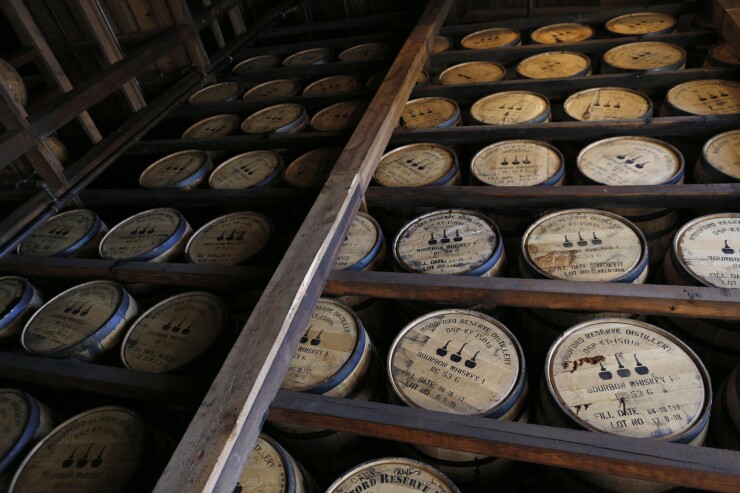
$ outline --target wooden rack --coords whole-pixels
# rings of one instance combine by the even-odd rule
[[[126,397],[200,405],[154,492],[231,492],[267,415],[312,426],[399,441],[432,445],[570,469],[589,470],[721,491],[740,491],[740,453],[610,436],[596,433],[422,411],[398,406],[279,391],[280,383],[320,294],[448,302],[460,301],[512,306],[603,311],[740,320],[740,291],[714,288],[549,281],[527,279],[432,276],[387,272],[331,272],[332,266],[353,216],[360,208],[420,206],[485,208],[500,207],[605,207],[645,205],[676,208],[736,207],[740,200],[738,184],[664,186],[499,188],[474,186],[388,189],[370,186],[374,168],[387,146],[420,141],[479,144],[510,138],[574,141],[620,135],[675,136],[714,133],[740,127],[740,116],[655,118],[642,122],[562,122],[508,126],[471,126],[423,130],[395,129],[405,102],[412,97],[447,96],[464,106],[494,91],[526,89],[557,99],[586,88],[607,85],[661,91],[681,82],[706,78],[738,78],[737,68],[686,69],[656,74],[596,75],[560,80],[511,80],[462,86],[413,87],[420,72],[472,59],[511,62],[551,48],[533,45],[475,51],[453,51],[429,56],[429,49],[438,33],[455,36],[500,24],[524,30],[565,20],[597,24],[636,8],[596,12],[580,15],[444,26],[455,1],[431,0],[406,38],[404,16],[396,14],[266,29],[297,4],[285,1],[260,23],[228,40],[209,56],[196,34],[240,4],[235,0],[221,0],[194,17],[176,0],[169,0],[178,21],[137,51],[117,61],[110,53],[110,66],[84,85],[67,91],[52,104],[27,117],[9,98],[7,88],[0,84],[0,114],[13,115],[0,139],[0,167],[26,153],[38,152],[36,169],[53,194],[20,191],[3,194],[0,203],[18,207],[0,223],[1,253],[8,253],[27,232],[74,198],[92,209],[134,205],[140,209],[162,205],[215,211],[227,207],[270,207],[288,203],[308,211],[278,267],[221,267],[59,258],[31,259],[6,254],[0,261],[0,273],[75,280],[94,279],[225,289],[248,282],[263,293],[214,379],[143,374],[119,368],[0,353],[0,377]],[[282,102],[299,102],[312,112],[340,100],[372,97],[368,90],[336,96],[295,97],[246,102],[191,105],[179,104],[208,81],[244,80],[222,71],[232,59],[267,53],[286,54],[313,46],[346,47],[368,41],[399,43],[400,49],[355,132],[222,137],[192,141],[146,137],[160,123],[191,121],[221,112],[247,115],[263,107]],[[267,148],[303,150],[326,145],[345,146],[325,186],[319,190],[268,189],[235,191],[197,190],[96,189],[94,179],[129,159],[193,148],[215,151],[242,151]],[[109,94],[125,85],[130,102],[137,99],[130,82],[140,68],[185,45],[195,69],[128,119],[118,131],[106,136],[72,165],[62,170],[50,159],[40,139],[78,116]],[[390,62],[333,63],[305,68],[276,68],[260,73],[258,80],[350,73],[371,75]],[[688,47],[716,40],[714,31],[694,31],[653,37]],[[595,54],[637,38],[620,38],[559,45],[563,49]],[[357,27],[399,26],[390,33],[331,38],[331,32]],[[740,52],[732,8],[722,18],[722,31]],[[692,14],[693,1],[650,8],[677,15]],[[325,39],[278,44],[283,38],[309,35]],[[248,47],[260,35],[271,46]]]

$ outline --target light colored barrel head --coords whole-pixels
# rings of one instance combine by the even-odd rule
[[[20,106],[25,107],[27,103],[27,91],[22,79],[13,66],[3,59],[0,59],[0,76],[4,81],[9,90],[11,98],[17,102]]]
[[[311,125],[315,130],[325,132],[337,132],[355,128],[363,116],[368,105],[368,101],[352,100],[350,101],[343,101],[329,106],[319,111],[311,120]]]
[[[241,120],[237,115],[226,114],[208,117],[197,122],[184,131],[182,139],[195,139],[217,137],[225,136],[233,134],[238,130]]]
[[[141,173],[139,180],[140,185],[145,188],[185,188],[197,183],[199,178],[204,179],[211,166],[211,162],[206,153],[198,150],[185,150],[168,155],[154,162]]]
[[[472,33],[464,37],[461,41],[461,47],[468,49],[485,49],[516,45],[520,43],[520,33],[514,30],[506,28],[492,28]]]
[[[252,493],[288,493],[289,478],[291,465],[286,463],[286,455],[282,448],[264,434],[260,434],[257,439],[239,479],[237,487],[241,487],[241,491]]]
[[[479,61],[460,63],[448,68],[441,73],[439,77],[440,83],[444,85],[451,85],[486,82],[494,82],[503,79],[506,75],[506,69],[501,65],[495,62]]]
[[[564,110],[571,118],[581,121],[600,121],[624,119],[642,119],[651,117],[653,107],[650,98],[640,92],[631,89],[616,87],[604,87],[583,90],[568,97],[564,103]]]
[[[278,80],[267,81],[257,85],[246,91],[243,96],[242,100],[252,100],[290,97],[296,95],[299,90],[299,86],[293,80],[287,79],[276,79]]]
[[[557,51],[553,52],[541,53],[525,59],[517,65],[517,71],[520,76],[533,79],[552,78],[565,78],[590,74],[590,58],[583,54],[577,52]]]
[[[401,118],[401,126],[405,128],[423,128],[446,127],[454,125],[460,117],[460,112],[457,103],[450,99],[433,97],[410,100],[406,103]]]
[[[324,63],[328,62],[332,54],[330,50],[323,48],[313,48],[311,49],[303,50],[287,57],[283,61],[283,65],[287,67],[296,66],[303,66]]]
[[[703,149],[703,158],[708,165],[725,175],[733,179],[740,181],[740,130],[732,130],[713,137],[707,141]]]
[[[652,71],[678,69],[686,65],[686,53],[684,49],[677,45],[662,42],[644,41],[620,45],[611,49],[604,54],[603,62],[621,71]]]
[[[224,162],[215,169],[209,179],[210,186],[215,189],[242,189],[260,186],[272,177],[280,173],[283,167],[282,157],[277,152],[266,150],[257,150],[237,155]]]
[[[19,246],[18,251],[19,255],[52,256],[72,255],[91,241],[102,226],[99,218],[91,211],[84,209],[78,209],[61,213],[51,218],[31,233]]]
[[[239,75],[249,75],[253,72],[257,72],[263,70],[275,67],[280,63],[280,59],[277,55],[267,54],[249,58],[238,63],[233,67],[233,72]]]
[[[471,107],[471,116],[477,121],[483,124],[496,125],[503,125],[523,123],[534,123],[545,121],[550,116],[550,106],[548,100],[543,96],[535,93],[520,91],[506,91],[492,94],[476,101]]]
[[[296,158],[287,168],[285,174],[285,181],[292,186],[303,188],[307,188],[320,187],[324,185],[330,174],[333,167],[340,155],[342,150],[339,148],[330,148],[321,148],[310,151]]]
[[[676,28],[677,20],[670,15],[656,12],[640,12],[616,17],[608,21],[605,25],[606,29],[611,33],[618,35],[625,36],[661,34],[671,32]]]
[[[101,242],[99,250],[101,257],[112,260],[125,259],[131,259],[151,254],[168,246],[172,239],[182,232],[185,221],[184,217],[176,210],[167,208],[161,208],[142,212],[122,221],[111,229]]]
[[[381,186],[422,186],[436,184],[448,176],[452,179],[455,174],[455,169],[457,165],[457,160],[453,151],[448,147],[434,143],[420,143],[399,147],[385,154],[381,159],[375,171],[374,178]]]
[[[382,59],[387,57],[391,50],[390,46],[383,43],[374,42],[372,43],[366,43],[347,48],[338,55],[338,60],[345,62],[356,62],[376,60]]]
[[[589,39],[594,36],[593,28],[587,25],[575,23],[559,23],[541,27],[532,32],[531,38],[534,43],[544,44],[575,43]]]
[[[240,85],[235,82],[223,82],[207,86],[194,93],[187,101],[192,104],[199,103],[212,103],[228,101],[235,99],[240,92]]]
[[[346,473],[339,478],[328,488],[326,493],[355,493],[359,491],[366,493],[405,493],[418,492],[441,493],[459,493],[459,489],[445,476],[439,471],[425,463],[405,458],[384,458],[367,462],[356,467]]]
[[[287,132],[301,124],[301,121],[307,118],[305,110],[302,106],[295,104],[287,103],[268,107],[258,111],[245,119],[241,125],[242,132],[249,134],[261,134]]]
[[[357,77],[350,75],[334,75],[317,80],[304,88],[303,95],[306,96],[333,95],[356,91],[362,87],[362,83]]]
[[[26,434],[30,426],[34,426],[30,421],[32,409],[27,396],[19,391],[12,389],[4,388],[0,390],[0,431],[0,461],[6,460],[12,452],[14,456],[20,452],[19,447],[24,440],[24,434]],[[32,437],[25,437],[25,441],[29,441]]]
[[[273,234],[274,229],[271,220],[265,215],[254,212],[237,212],[216,218],[203,226],[192,235],[185,249],[185,255],[188,262],[196,264],[237,265],[247,261],[259,253],[269,242]]]
[[[740,58],[735,52],[730,44],[726,42],[714,44],[710,49],[709,57],[722,64],[733,66],[740,66]]]
[[[666,96],[666,101],[683,112],[694,115],[707,115],[736,114],[740,113],[740,82],[728,80],[699,80],[680,84],[670,89]]]
[[[333,270],[342,270],[351,268],[359,264],[368,264],[373,260],[368,257],[378,254],[379,247],[379,243],[383,241],[382,232],[377,222],[370,216],[362,212],[358,212],[353,219],[350,225],[350,228],[343,242],[338,255],[334,263]]]
[[[547,143],[530,140],[507,140],[490,145],[478,152],[471,161],[471,173],[478,180],[488,185],[497,186],[535,186],[545,184],[552,184],[554,178],[564,175],[564,161],[560,152],[555,148]]]

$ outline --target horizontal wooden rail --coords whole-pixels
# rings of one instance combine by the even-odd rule
[[[243,134],[216,138],[192,139],[182,139],[144,140],[133,145],[126,153],[131,154],[162,154],[189,149],[198,149],[212,151],[244,151],[260,149],[301,148],[309,149],[326,146],[342,146],[352,133],[348,131],[343,132],[305,132],[292,134],[247,135]]]
[[[474,305],[503,306],[662,315],[740,320],[740,291],[726,288],[691,287],[659,285],[638,285],[626,283],[580,282],[509,278],[485,278],[470,276],[449,276],[386,272],[363,272],[335,271],[328,277],[324,293],[335,296],[355,295],[376,298],[401,299]]]
[[[354,36],[340,37],[329,39],[296,42],[251,48],[239,54],[244,58],[266,54],[289,55],[299,51],[314,48],[325,48],[331,50],[339,50],[361,44],[375,42],[395,43],[403,40],[403,36],[396,33],[378,33],[374,34],[366,34]]]
[[[409,14],[403,12],[397,13],[381,14],[327,21],[291,26],[276,27],[265,33],[262,37],[271,41],[279,37],[291,36],[311,33],[315,34],[330,31],[341,31],[345,32],[370,27],[378,29],[387,30],[389,26],[402,25],[408,25]]]
[[[304,206],[313,202],[318,195],[320,189],[274,188],[251,189],[245,190],[223,190],[201,189],[190,190],[114,189],[97,189],[89,188],[80,194],[80,198],[90,207],[107,206],[118,206],[126,204],[134,204],[142,208],[166,206],[180,208],[194,208],[225,207],[234,208],[241,207],[252,208]]]
[[[218,78],[221,81],[256,82],[287,78],[308,79],[316,79],[332,75],[347,74],[352,74],[357,76],[367,74],[368,77],[374,73],[382,70],[386,70],[390,59],[378,60],[352,62],[334,61],[323,64],[318,64],[302,66],[280,67],[255,71],[247,75],[226,74]]]
[[[462,451],[577,470],[602,472],[641,479],[726,492],[740,492],[740,452],[669,443],[656,440],[628,438],[600,433],[543,426],[539,425],[437,412],[351,399],[342,399],[280,390],[270,409],[269,418],[324,429],[329,429],[392,440],[447,448]]]

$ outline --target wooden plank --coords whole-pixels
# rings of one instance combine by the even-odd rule
[[[302,50],[319,47],[330,49],[338,52],[345,48],[360,44],[374,42],[396,42],[402,39],[402,36],[397,33],[377,33],[361,35],[340,37],[329,39],[281,44],[250,48],[248,47],[240,51],[235,55],[235,59],[247,58],[258,55],[267,54],[289,55]]]
[[[233,207],[256,208],[283,206],[294,206],[303,207],[313,202],[318,195],[319,189],[276,188],[267,188],[240,190],[217,190],[205,189],[183,190],[172,190],[160,189],[156,190],[138,189],[127,190],[115,189],[88,189],[79,193],[82,200],[91,207],[119,206],[126,204],[135,204],[140,207],[144,208],[168,206],[182,208],[210,208]],[[0,194],[0,199],[6,194]]]
[[[727,13],[736,9],[740,9],[740,0],[712,0],[712,18],[714,25],[717,29],[721,29],[724,24]]]
[[[302,66],[282,67],[261,70],[247,75],[236,75],[231,73],[219,77],[219,80],[227,81],[232,80],[240,82],[260,81],[264,81],[282,78],[315,79],[331,75],[342,74],[352,74],[362,77],[369,77],[373,74],[386,68],[388,63],[386,60],[370,60],[372,61],[350,62],[336,61],[331,63]]]
[[[218,23],[218,19],[211,22],[210,26],[218,47],[221,48],[225,46],[225,41],[223,33]],[[211,0],[202,0],[203,6],[211,6]]]
[[[151,4],[148,0],[130,0],[125,3],[130,14],[128,21],[133,23],[134,29],[147,30],[162,28],[160,21],[156,16]],[[174,50],[162,57],[156,62],[156,66],[163,73],[168,74],[180,70],[189,64],[186,53],[181,50]],[[118,2],[108,2],[112,4]],[[154,0],[161,2],[162,0]]]
[[[319,296],[324,277],[329,273],[351,219],[361,202],[363,189],[369,184],[373,169],[384,148],[402,109],[400,103],[407,98],[426,59],[426,43],[438,30],[452,4],[451,0],[432,0],[407,41],[345,149],[326,184],[244,328],[155,488],[156,493],[187,491],[225,493],[232,491],[263,421],[265,414],[296,348],[301,333]]]
[[[276,38],[281,37],[298,35],[310,33],[317,33],[331,31],[353,32],[357,29],[368,28],[377,28],[386,31],[395,26],[402,26],[408,24],[409,13],[405,12],[397,13],[379,14],[345,19],[316,22],[309,24],[303,24],[292,26],[276,27],[265,33],[262,37],[272,41]]]
[[[199,71],[204,72],[210,67],[211,63],[207,53],[201,41],[199,31],[196,27],[188,6],[184,0],[165,0],[169,8],[175,23],[181,25],[185,25],[190,26],[193,30],[194,35],[186,40],[185,45],[191,62]]]
[[[247,151],[247,150],[284,148],[309,149],[317,147],[342,145],[350,135],[349,131],[341,132],[307,132],[292,134],[246,135],[236,135],[224,137],[203,139],[179,139],[145,140],[134,144],[128,152],[130,154],[157,154],[173,152],[188,149],[198,149],[214,151]]]
[[[31,48],[24,48],[17,52],[10,55],[5,60],[10,64],[16,69],[17,69],[35,60],[37,56],[35,49]]]
[[[593,432],[445,413],[351,399],[342,399],[280,390],[270,409],[270,418],[318,428],[343,431],[390,440],[436,446],[474,453],[571,469],[600,472],[641,479],[726,492],[740,492],[740,452],[668,443],[663,441],[629,438]]]
[[[35,144],[33,137],[29,133],[24,130],[10,130],[3,132],[0,136],[0,167],[3,167],[21,156]]]
[[[735,53],[740,52],[740,5],[739,7],[727,11],[722,25],[721,26],[721,32],[722,36],[732,47]]]

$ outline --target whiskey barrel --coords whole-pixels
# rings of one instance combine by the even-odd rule
[[[588,56],[578,52],[560,51],[553,51],[534,55],[523,60],[517,65],[516,70],[520,77],[534,79],[565,78],[583,76],[591,74],[591,62]]]
[[[740,82],[736,81],[716,79],[712,80],[701,80],[686,82],[672,87],[666,95],[661,116],[694,115],[707,115],[736,114],[740,113]]]
[[[151,490],[153,475],[159,473],[158,468],[163,465],[163,445],[155,437],[155,431],[135,412],[119,406],[107,406],[89,410],[71,418],[59,425],[26,456],[14,477],[9,491],[13,493],[36,493],[42,491],[73,491],[82,492],[103,491],[114,493]]]
[[[303,467],[276,441],[264,433],[260,433],[235,488],[233,493],[320,493],[319,487]]]
[[[718,42],[711,46],[707,54],[704,65],[705,68],[712,67],[727,67],[740,66],[740,58],[733,50],[731,45],[726,42]]]
[[[172,208],[159,208],[142,212],[120,222],[107,233],[100,243],[99,252],[102,258],[112,260],[130,260],[160,262],[165,262],[180,257],[184,250],[186,244],[192,233],[192,229],[182,214]]]
[[[296,133],[304,129],[308,123],[308,116],[305,109],[298,104],[286,103],[268,107],[258,111],[245,119],[241,125],[241,132],[248,134]]]
[[[251,100],[291,97],[296,95],[299,93],[300,89],[297,83],[290,79],[278,79],[261,83],[251,88],[245,92],[242,98],[244,101]]]
[[[253,57],[243,60],[237,63],[232,70],[236,75],[251,75],[252,72],[257,72],[266,69],[277,67],[280,63],[280,59],[277,55],[271,54],[266,54]]]
[[[21,331],[29,319],[44,302],[40,292],[26,279],[16,276],[2,276],[0,280],[0,321],[0,341],[7,341],[15,338]]]
[[[348,130],[355,128],[363,116],[369,104],[367,101],[357,100],[350,100],[333,104],[317,112],[311,119],[310,123],[312,128],[317,131],[324,132],[338,132]]]
[[[124,337],[121,345],[120,356],[124,366],[133,370],[152,373],[161,373],[175,371],[193,362],[211,346],[225,327],[228,320],[228,313],[222,301],[211,293],[197,291],[184,293],[168,298],[154,305],[133,322]]]
[[[413,129],[424,128],[443,128],[461,125],[461,114],[457,103],[451,99],[435,97],[427,97],[408,101],[405,105],[400,120],[400,127]]]
[[[439,82],[443,85],[451,85],[475,83],[488,82],[494,82],[503,79],[506,75],[506,68],[497,63],[485,61],[471,61],[452,66],[443,71],[439,76]]]
[[[735,183],[740,182],[740,130],[732,130],[717,135],[709,139],[703,147],[701,156],[695,166],[694,175],[695,181],[699,183]]]
[[[492,48],[516,46],[521,44],[521,37],[519,32],[515,30],[507,28],[492,28],[479,31],[469,34],[462,39],[460,43],[462,48],[471,49],[487,49]]]
[[[205,224],[192,235],[185,248],[185,257],[187,262],[195,264],[228,265],[238,265],[246,262],[261,252],[270,242],[274,234],[274,227],[270,218],[261,213],[245,211],[228,214],[217,218]]]
[[[541,418],[546,424],[582,429],[628,437],[659,440],[701,446],[707,433],[712,395],[710,378],[703,364],[690,348],[679,339],[661,328],[636,320],[612,318],[585,322],[569,329],[554,343],[547,354],[540,403]],[[619,477],[596,472],[578,472],[590,483],[610,491],[628,493],[653,493],[671,489],[670,485]]]
[[[434,41],[430,50],[431,54],[439,53],[450,50],[453,45],[452,41],[449,37],[445,36],[437,35]]]
[[[538,123],[549,121],[551,109],[549,101],[542,95],[526,91],[505,91],[489,95],[476,101],[471,107],[470,113],[474,121],[480,124],[493,125],[503,125],[525,123]]]
[[[533,43],[542,44],[576,43],[587,40],[592,39],[595,33],[592,27],[587,25],[576,23],[559,23],[541,27],[532,32],[530,37]]]
[[[41,307],[28,321],[21,334],[21,343],[24,349],[32,354],[47,357],[72,359],[82,361],[91,361],[116,346],[124,335],[124,329],[138,313],[138,304],[121,285],[112,281],[91,281],[71,288],[55,296]]]
[[[357,77],[350,75],[333,75],[315,81],[305,87],[303,91],[303,96],[334,95],[358,91],[362,89],[362,83]]]
[[[669,70],[676,70],[685,68],[687,55],[684,49],[676,45],[662,42],[644,41],[619,45],[606,52],[603,56],[602,73],[632,72],[655,72]]]
[[[279,153],[269,150],[256,150],[237,155],[221,163],[213,172],[209,178],[210,187],[216,189],[239,189],[268,187],[277,184],[284,171],[284,166],[282,158]]]
[[[674,147],[662,141],[647,137],[614,137],[595,142],[584,148],[577,157],[577,169],[580,181],[589,184],[614,186],[631,185],[678,185],[684,182],[684,160],[682,154]],[[659,263],[669,249],[671,240],[679,222],[678,211],[667,209],[642,207],[610,209],[627,219],[640,228],[648,242],[649,256],[651,263]]]
[[[241,92],[241,86],[236,82],[223,82],[209,85],[197,91],[189,97],[188,102],[192,104],[225,102],[230,101],[234,101],[238,99]]]
[[[25,107],[27,103],[27,91],[24,83],[21,77],[12,65],[3,59],[0,59],[0,78],[2,78],[9,91],[11,98],[18,104],[23,107]]]
[[[237,115],[229,114],[222,114],[205,118],[190,126],[182,135],[182,139],[192,139],[209,138],[230,135],[236,133],[242,120]]]
[[[339,61],[346,62],[359,62],[377,60],[385,58],[391,53],[391,47],[383,43],[374,42],[372,43],[366,43],[350,47],[341,52],[338,56]]]
[[[428,464],[418,461],[400,457],[387,457],[366,462],[355,467],[341,476],[327,489],[326,493],[404,493],[410,491],[416,491],[440,493],[460,493],[459,489],[442,473]]]
[[[501,322],[485,314],[469,310],[456,309],[437,311],[424,315],[408,324],[397,336],[390,349],[387,366],[388,376],[395,400],[414,408],[471,416],[479,416],[510,421],[526,421],[528,417],[526,368],[522,349],[515,337]],[[511,461],[426,445],[409,445],[412,454],[431,464],[460,484],[490,485],[499,480],[502,473],[512,465]]]
[[[667,14],[655,12],[641,12],[637,13],[623,15],[616,17],[606,22],[605,27],[609,34],[616,36],[647,36],[671,33],[676,29],[678,23],[675,18]]]
[[[286,169],[284,175],[284,181],[292,186],[302,188],[312,188],[323,187],[330,174],[333,167],[342,152],[341,148],[326,147],[312,150],[296,158]]]
[[[712,446],[740,451],[740,364],[732,370],[727,378],[721,385],[717,392],[712,408],[712,414],[710,424],[710,438]]]
[[[197,187],[205,181],[213,166],[211,160],[206,152],[197,150],[185,150],[168,155],[156,161],[147,167],[141,174],[139,178],[139,184],[144,188],[163,188],[189,190]]]
[[[616,87],[599,87],[580,91],[569,96],[562,105],[568,118],[580,121],[601,121],[627,119],[636,119],[645,120],[652,117],[653,107],[651,99],[643,93],[632,89]]]
[[[108,231],[108,228],[94,212],[83,209],[78,209],[65,212],[55,215],[27,236],[17,249],[18,255],[88,258],[97,256],[99,245],[102,239]]]
[[[293,54],[285,58],[282,63],[284,67],[298,66],[302,66],[328,63],[332,57],[332,52],[325,48],[313,48],[311,49],[303,50]]]

